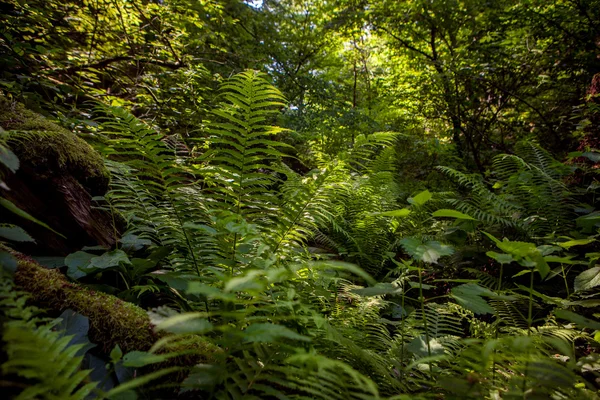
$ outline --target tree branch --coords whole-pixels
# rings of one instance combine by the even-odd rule
[[[109,58],[92,63],[89,64],[79,65],[63,68],[55,69],[51,69],[51,75],[66,74],[71,74],[85,70],[106,68],[107,67],[114,63],[124,61],[137,61],[146,64],[151,64],[175,70],[184,67],[185,63],[171,63],[158,60],[147,59],[131,56],[118,56]]]

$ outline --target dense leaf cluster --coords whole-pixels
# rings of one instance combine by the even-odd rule
[[[600,387],[600,267],[598,194],[600,58],[600,5],[597,0],[425,1],[288,0],[240,1],[134,0],[32,1],[0,0],[0,94],[6,104],[24,103],[89,141],[111,174],[107,193],[87,193],[93,207],[111,216],[115,246],[87,246],[69,254],[54,254],[36,259],[65,273],[71,285],[114,295],[115,301],[145,308],[160,339],[148,348],[125,349],[88,342],[85,310],[64,312],[60,321],[35,316],[42,312],[11,281],[25,258],[13,250],[35,249],[36,236],[18,225],[22,220],[62,236],[61,226],[7,199],[9,184],[30,171],[31,158],[21,155],[29,139],[50,145],[43,131],[30,131],[23,137],[12,121],[0,120],[0,259],[3,282],[0,288],[4,383],[17,398],[171,398],[262,399],[546,398],[595,399]],[[200,341],[217,350],[207,358]]]

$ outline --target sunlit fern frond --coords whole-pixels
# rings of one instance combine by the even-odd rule
[[[394,156],[384,149],[391,148],[397,139],[399,133],[393,132],[380,132],[369,135],[359,135],[356,139],[353,147],[342,159],[346,161],[350,166],[351,170],[356,171],[366,171],[377,172],[390,170],[386,168],[391,168],[392,161],[389,158]]]
[[[196,161],[201,166],[206,188],[212,201],[211,208],[233,211],[250,222],[270,216],[274,218],[277,213],[277,198],[273,187],[280,179],[276,176],[281,158],[285,155],[279,150],[286,145],[274,139],[283,129],[269,124],[269,119],[284,106],[284,97],[278,90],[265,80],[265,76],[255,71],[246,71],[232,77],[221,86],[221,93],[224,101],[219,108],[213,111],[217,121],[210,123],[207,137],[196,139],[199,148],[207,148]]]

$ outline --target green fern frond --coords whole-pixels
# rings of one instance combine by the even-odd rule
[[[2,338],[7,359],[1,366],[5,381],[14,375],[25,379],[24,388],[15,399],[21,400],[30,399],[48,399],[83,400],[87,398],[97,386],[97,382],[90,382],[89,377],[90,371],[80,369],[83,356],[77,356],[77,352],[85,345],[69,345],[71,337],[63,335],[54,329],[55,324],[36,317],[39,312],[37,308],[26,305],[27,298],[25,294],[15,291],[10,281],[4,279],[0,284],[0,302],[2,306],[4,316],[9,319],[4,323]]]
[[[544,150],[538,145],[531,143],[520,143],[516,149],[518,155],[503,154],[495,157],[493,161],[493,167],[495,174],[503,181],[502,192],[506,198],[510,198],[522,205],[525,209],[527,227],[533,234],[542,235],[554,232],[567,232],[573,226],[574,216],[574,202],[571,194],[562,180],[570,171],[561,163],[555,160]]]
[[[277,202],[275,194],[269,189],[279,181],[276,172],[280,172],[279,163],[284,154],[280,150],[286,144],[273,140],[274,136],[285,130],[268,124],[268,119],[285,105],[283,95],[264,79],[264,75],[254,71],[246,71],[231,78],[221,86],[222,94],[225,101],[214,113],[222,122],[212,122],[207,132],[209,137],[196,140],[204,147],[209,148],[196,161],[204,166],[203,172],[207,189],[212,199],[217,201],[211,205],[220,209],[230,209],[250,222],[257,219],[276,215],[274,206]]]
[[[340,176],[340,168],[335,166],[322,171],[316,171],[304,177],[289,175],[287,180],[280,189],[282,200],[276,230],[272,233],[273,251],[284,254],[288,251],[297,247],[311,239],[318,230],[327,226],[335,217],[334,213],[338,203],[343,200],[347,193],[344,182]]]

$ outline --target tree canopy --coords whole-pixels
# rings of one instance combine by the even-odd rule
[[[135,399],[139,398],[292,399],[546,399],[596,399],[600,394],[600,212],[598,206],[600,143],[600,0],[0,0],[0,323],[2,327],[1,382],[11,399]]]

